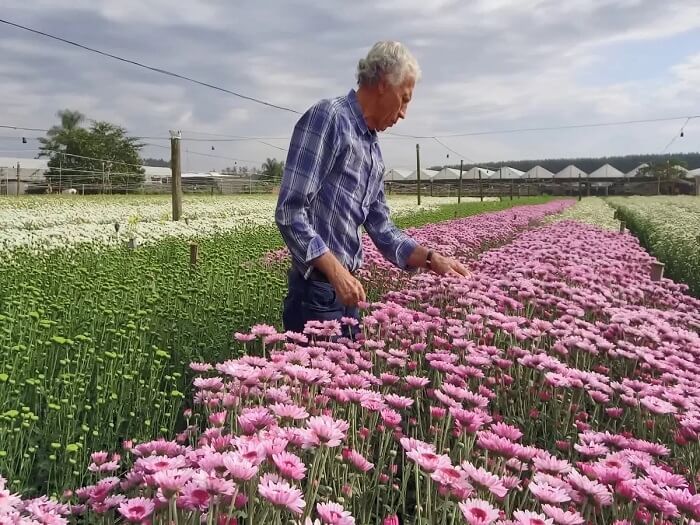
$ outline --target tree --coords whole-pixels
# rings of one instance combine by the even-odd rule
[[[284,163],[273,158],[267,158],[261,169],[262,175],[261,179],[272,182],[277,183],[281,181],[284,170]]]
[[[641,168],[636,176],[644,178],[652,178],[658,181],[658,193],[664,193],[664,187],[667,194],[676,193],[677,181],[683,178],[686,172],[686,166],[684,162],[672,159],[668,159],[664,162],[657,162]]]
[[[125,129],[105,121],[92,121],[89,129],[82,126],[85,117],[79,111],[63,110],[57,114],[61,122],[59,126],[53,126],[47,133],[46,137],[40,139],[41,147],[40,157],[49,157],[48,165],[49,169],[46,175],[50,187],[55,188],[59,191],[68,188],[84,189],[89,193],[135,190],[144,180],[144,172],[139,152],[142,146],[136,138],[129,137]]]
[[[144,166],[157,167],[170,167],[170,160],[151,158],[145,158],[142,162]]]

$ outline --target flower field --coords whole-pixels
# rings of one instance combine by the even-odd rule
[[[196,267],[190,267],[188,239],[171,236],[132,251],[122,246],[63,245],[63,249],[32,251],[19,248],[0,262],[0,391],[0,424],[8,431],[0,432],[0,474],[6,475],[13,490],[56,493],[84,482],[91,450],[112,447],[127,437],[141,441],[161,435],[170,436],[185,423],[179,407],[187,400],[192,374],[186,366],[192,361],[219,361],[241,352],[230,335],[258,323],[279,324],[281,303],[285,290],[285,276],[281,265],[263,265],[263,256],[283,244],[275,227],[262,225],[198,238],[200,261]],[[405,228],[488,211],[502,210],[519,203],[540,203],[547,199],[524,199],[517,201],[474,203],[436,207],[398,215],[395,220]],[[507,232],[512,232],[527,225],[521,221]]]
[[[340,323],[311,323],[303,334],[283,333],[261,320],[236,331],[227,356],[175,354],[177,346],[129,353],[127,344],[119,358],[98,360],[85,378],[109,378],[112,389],[128,385],[121,363],[127,357],[146,376],[151,362],[151,375],[197,374],[181,406],[169,404],[170,418],[183,418],[178,436],[151,441],[127,432],[119,449],[113,441],[95,449],[83,435],[56,443],[54,465],[78,453],[88,464],[80,479],[83,487],[64,493],[61,502],[41,498],[24,500],[11,495],[12,483],[0,488],[0,515],[30,523],[63,523],[80,519],[88,523],[219,524],[396,524],[395,514],[414,524],[578,525],[693,524],[700,523],[700,385],[700,302],[671,280],[651,281],[649,271],[653,259],[634,237],[569,220],[539,226],[547,216],[570,207],[574,201],[550,202],[417,227],[413,236],[466,262],[474,273],[469,279],[442,278],[422,272],[401,280],[368,249],[369,264],[363,279],[382,291],[382,299],[363,305],[362,336],[357,342],[339,339]],[[72,351],[50,353],[56,360],[52,377],[63,377],[66,390],[82,360]],[[15,459],[30,431],[13,429],[33,420],[22,408],[11,419]],[[155,417],[165,406],[158,394],[141,407]],[[248,260],[279,248],[260,241]],[[46,377],[24,390],[40,398]],[[88,421],[102,432],[108,410]],[[136,394],[155,388],[166,396],[170,387],[156,382]],[[258,271],[275,272],[269,254]],[[32,347],[51,340],[38,329]],[[127,331],[125,317],[110,335]],[[59,408],[83,402],[78,394]],[[12,325],[31,326],[33,315]],[[19,365],[28,348],[14,354]],[[51,425],[76,426],[60,418]],[[72,419],[90,413],[79,408]],[[175,421],[162,420],[165,429]]]
[[[625,221],[628,227],[641,241],[644,246],[662,262],[666,264],[665,275],[675,280],[687,283],[695,297],[700,297],[700,197],[684,196],[659,196],[657,197],[644,197],[610,198],[609,202],[617,209],[621,219]]]
[[[185,196],[183,204],[183,221],[170,222],[172,210],[169,196],[103,196],[81,197],[70,196],[44,197],[26,197],[18,199],[6,199],[0,203],[0,250],[25,248],[37,251],[66,248],[77,245],[87,245],[100,247],[119,245],[134,237],[139,244],[151,244],[167,237],[189,238],[214,235],[259,226],[272,226],[276,201],[274,196]],[[415,197],[393,196],[388,199],[394,216],[399,217],[422,211],[432,211],[456,199],[436,197],[424,198],[420,207],[416,206]],[[466,197],[465,201],[478,201]]]
[[[608,230],[615,231],[619,229],[619,220],[614,218],[614,214],[615,210],[603,199],[599,197],[583,197],[581,201],[559,214],[548,217],[545,221],[547,223],[557,222],[563,220],[572,220],[583,223],[590,224]]]

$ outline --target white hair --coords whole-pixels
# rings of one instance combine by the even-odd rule
[[[393,41],[383,41],[375,43],[364,59],[360,59],[357,71],[357,81],[360,86],[377,84],[384,75],[393,86],[402,84],[407,78],[412,78],[417,82],[421,76],[421,71],[416,59],[402,43]]]

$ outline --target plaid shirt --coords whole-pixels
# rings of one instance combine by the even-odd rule
[[[355,271],[361,266],[363,257],[360,226],[364,228],[381,254],[398,267],[407,269],[407,259],[418,244],[397,228],[391,221],[384,191],[384,166],[376,132],[368,129],[354,89],[345,96],[320,101],[304,113],[295,126],[287,158],[275,215],[276,222],[283,238],[291,253],[294,265],[307,276],[312,268],[309,262],[330,250],[348,270]]]

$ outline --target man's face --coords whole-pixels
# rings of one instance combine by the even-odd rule
[[[401,84],[397,86],[393,85],[385,79],[382,79],[379,84],[379,99],[378,103],[379,117],[377,127],[377,131],[383,131],[394,125],[400,119],[405,118],[407,107],[412,98],[412,95],[415,84],[415,79],[409,77]]]

